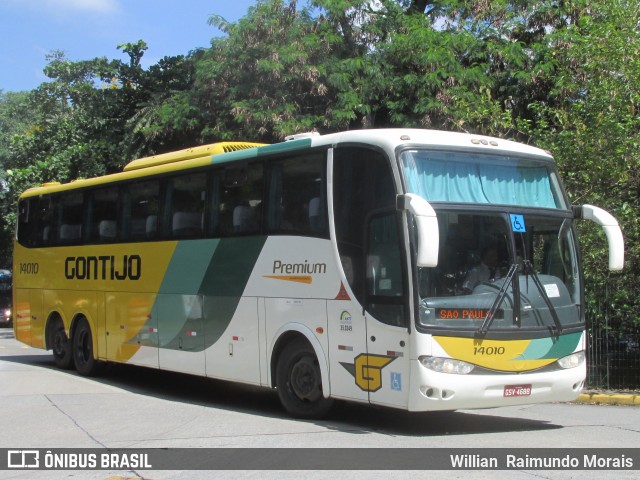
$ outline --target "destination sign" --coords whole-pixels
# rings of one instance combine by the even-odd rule
[[[489,309],[461,308],[441,308],[436,310],[436,319],[449,319],[472,320],[478,320],[485,319],[490,311]],[[496,319],[503,319],[503,310],[497,310],[495,316]]]

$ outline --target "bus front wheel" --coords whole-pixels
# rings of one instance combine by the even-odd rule
[[[100,363],[94,356],[92,334],[88,321],[83,318],[79,322],[75,330],[73,338],[73,356],[76,368],[79,373],[84,376],[92,376],[97,374],[99,369]]]
[[[59,368],[68,369],[73,366],[72,346],[65,331],[62,319],[56,318],[51,328],[50,339],[50,343],[52,350],[55,363]]]
[[[278,359],[276,367],[276,386],[281,403],[290,415],[299,418],[321,418],[328,412],[333,403],[333,399],[328,399],[323,396],[321,375],[318,360],[312,347],[306,340],[298,339],[287,346]]]

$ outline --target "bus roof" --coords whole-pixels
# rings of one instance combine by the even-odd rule
[[[135,160],[126,165],[123,170],[124,172],[146,168],[198,158],[243,150],[261,146],[266,144],[239,142],[222,142],[213,144],[195,147],[173,152],[151,156]]]
[[[396,128],[388,129],[370,129],[349,131],[327,135],[310,137],[313,146],[342,143],[364,143],[380,147],[390,152],[394,151],[400,146],[426,146],[438,148],[449,148],[474,150],[480,153],[496,153],[504,155],[509,153],[541,157],[551,160],[553,159],[550,153],[532,146],[499,138],[475,134],[424,129]]]
[[[410,148],[413,146],[462,149],[480,153],[515,154],[540,157],[552,162],[552,156],[543,150],[524,144],[498,138],[472,134],[432,130],[393,128],[356,130],[324,135],[315,133],[296,135],[295,139],[271,145],[245,142],[225,142],[195,147],[134,160],[124,167],[122,172],[89,179],[76,180],[66,184],[56,182],[46,183],[23,192],[23,196],[33,196],[141,177],[153,174],[179,170],[254,158],[261,156],[342,144],[366,144],[380,148],[392,154],[397,148],[404,145]]]

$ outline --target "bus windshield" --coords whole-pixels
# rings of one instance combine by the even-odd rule
[[[485,334],[486,330],[551,329],[559,332],[565,326],[581,323],[579,274],[574,233],[571,219],[567,217],[548,217],[534,214],[518,215],[502,212],[492,213],[437,209],[440,232],[440,250],[438,267],[434,268],[418,268],[420,303],[418,322],[420,326],[473,331]],[[514,217],[522,227],[514,231]]]
[[[418,149],[402,151],[401,158],[408,192],[420,195],[431,203],[437,202],[509,205],[557,209],[567,209],[552,162],[548,160],[489,154],[482,154],[463,152]]]
[[[581,324],[579,272],[576,245],[572,222],[552,160],[540,158],[426,149],[402,151],[400,158],[408,191],[421,196],[430,202],[437,212],[440,234],[440,248],[437,268],[418,268],[418,280],[420,300],[418,326],[462,330],[484,334],[489,330],[551,329],[559,333],[564,326]],[[534,214],[523,214],[525,210],[536,209]]]

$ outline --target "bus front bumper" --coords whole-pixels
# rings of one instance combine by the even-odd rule
[[[449,410],[487,408],[538,403],[572,401],[576,399],[582,390],[586,376],[586,363],[574,368],[550,371],[523,373],[469,374],[465,375],[440,373],[427,369],[415,359],[411,364],[411,383],[412,389],[409,396],[409,411]]]

